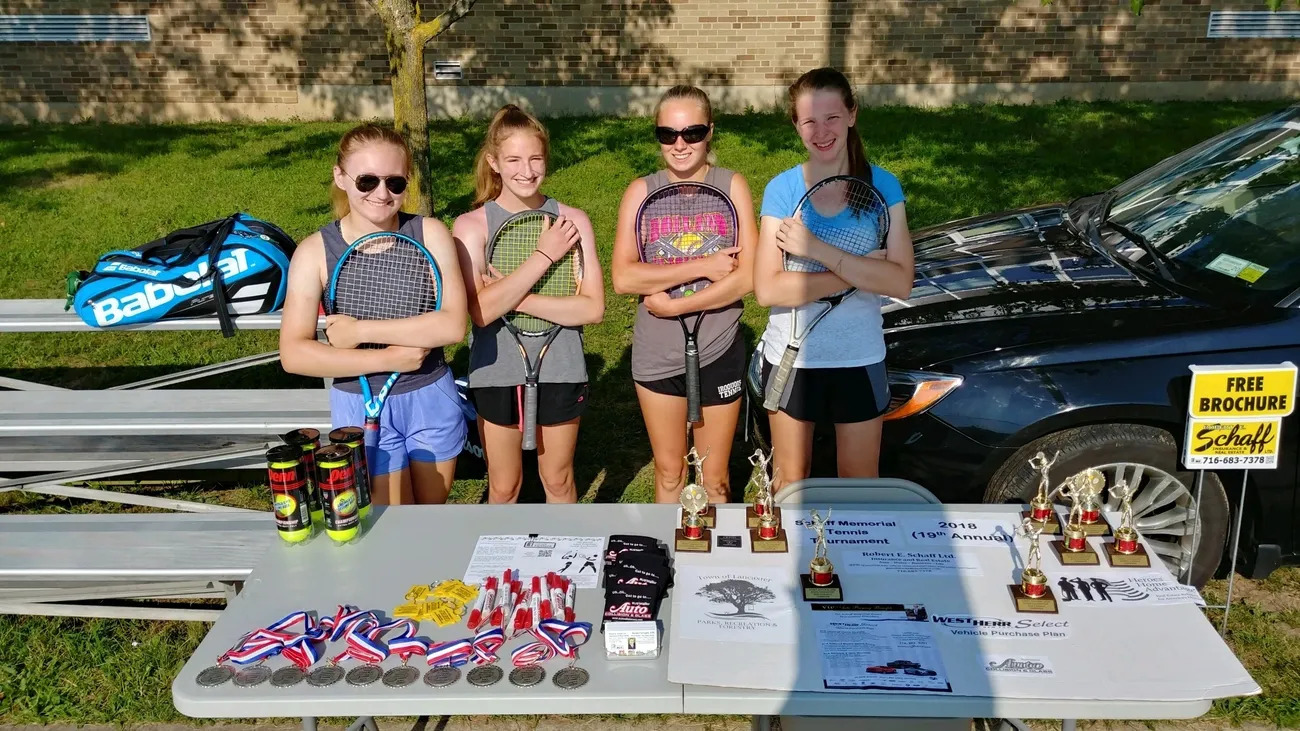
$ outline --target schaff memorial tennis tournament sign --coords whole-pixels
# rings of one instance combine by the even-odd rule
[[[1298,366],[1288,361],[1280,364],[1247,366],[1243,365],[1190,366],[1192,374],[1183,462],[1187,469],[1274,469],[1277,465],[1282,420],[1294,412]]]

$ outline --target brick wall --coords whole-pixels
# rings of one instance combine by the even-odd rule
[[[429,82],[431,93],[442,87],[529,86],[654,87],[686,80],[716,87],[780,87],[808,68],[825,63],[843,68],[857,84],[905,86],[981,84],[999,88],[1040,84],[1201,82],[1224,93],[1262,82],[1300,84],[1300,40],[1214,40],[1204,38],[1210,9],[1263,9],[1263,0],[1156,0],[1136,19],[1121,0],[1063,0],[1044,8],[1035,0],[972,0],[963,3],[918,0],[479,0],[470,15],[429,46],[427,61],[460,60],[465,77],[458,82]],[[292,111],[306,89],[383,89],[388,71],[381,24],[364,0],[0,0],[0,14],[124,13],[150,16],[152,43],[0,43],[0,106],[12,109],[83,105],[100,109],[185,107],[197,115],[236,116],[240,107]]]

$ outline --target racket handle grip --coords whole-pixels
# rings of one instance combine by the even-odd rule
[[[536,450],[537,413],[538,407],[538,385],[534,383],[526,383],[524,386],[522,422],[523,431],[522,442],[522,450]]]
[[[778,411],[798,353],[797,349],[787,346],[780,363],[767,385],[763,405],[764,409],[771,411]]]
[[[685,384],[687,395],[687,421],[692,424],[702,421],[700,374],[698,344],[688,339],[685,351]]]

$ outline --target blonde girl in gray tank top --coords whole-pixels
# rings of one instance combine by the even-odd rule
[[[487,462],[489,503],[517,502],[523,479],[522,440],[518,408],[526,372],[518,344],[501,324],[501,317],[514,309],[564,326],[542,359],[539,377],[537,450],[539,475],[548,502],[577,502],[572,462],[582,413],[589,403],[581,327],[602,321],[604,310],[604,284],[591,223],[584,212],[548,198],[539,191],[546,174],[549,141],[547,132],[536,118],[513,105],[506,105],[494,115],[475,165],[476,209],[457,217],[452,230],[460,254],[472,328],[469,377],[470,395],[479,412],[478,427]],[[539,208],[559,215],[539,240],[537,250],[511,275],[503,277],[486,262],[486,248],[494,233],[511,214]],[[577,296],[548,298],[528,292],[549,267],[574,247],[581,247],[584,274]],[[524,346],[534,363],[544,338],[523,336]]]
[[[714,128],[708,95],[696,87],[676,86],[664,93],[655,111],[655,134],[666,169],[630,183],[621,203],[611,268],[615,292],[641,297],[634,332],[632,370],[654,457],[656,502],[677,502],[686,477],[684,458],[692,442],[700,455],[708,455],[703,466],[703,482],[712,502],[728,502],[730,490],[728,467],[732,443],[741,408],[745,354],[738,327],[744,296],[752,291],[752,262],[758,237],[750,188],[742,175],[715,166],[710,148]],[[695,261],[670,265],[645,264],[639,260],[635,227],[636,214],[649,193],[660,186],[687,180],[706,182],[729,193],[738,214],[738,246]],[[677,315],[704,312],[699,336],[703,420],[688,427],[684,380],[684,335]],[[673,299],[664,292],[673,286],[703,278],[713,281],[709,287],[689,297]]]

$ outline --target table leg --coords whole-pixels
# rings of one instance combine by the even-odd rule
[[[302,731],[317,731],[317,719],[314,717],[302,717]]]
[[[1076,731],[1076,719],[1062,719],[1062,731]]]
[[[356,719],[351,725],[347,727],[346,731],[378,731],[378,727],[373,717],[365,716]]]

